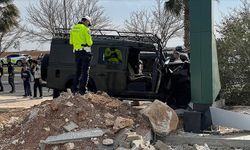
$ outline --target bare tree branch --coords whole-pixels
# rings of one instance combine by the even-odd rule
[[[136,11],[131,13],[130,18],[125,20],[124,25],[125,23],[125,31],[137,32],[141,32],[145,33],[147,32],[151,32],[158,35],[161,39],[161,43],[163,47],[166,47],[167,43],[170,39],[174,37],[179,36],[183,28],[183,22],[181,18],[173,15],[169,12],[164,11],[164,4],[165,0],[155,0],[155,4],[153,10],[149,11],[145,10]]]
[[[82,17],[87,15],[92,18],[92,24],[94,28],[105,28],[111,26],[109,18],[105,16],[103,7],[98,5],[99,0],[74,0],[76,1],[69,0],[65,0],[66,5],[66,16],[67,26],[65,26],[65,11],[63,3],[64,0],[39,0],[39,5],[31,5],[27,8],[28,16],[27,20],[31,25],[26,28],[26,30],[30,38],[31,36],[33,40],[37,40],[41,42],[49,41],[55,32],[55,28],[69,28],[81,20]]]

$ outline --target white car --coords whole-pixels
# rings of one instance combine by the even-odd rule
[[[28,56],[24,54],[11,54],[4,57],[5,58],[0,58],[0,60],[3,65],[7,65],[8,63],[7,59],[8,60],[11,60],[12,64],[19,66],[22,66],[23,62],[28,60],[30,56]]]

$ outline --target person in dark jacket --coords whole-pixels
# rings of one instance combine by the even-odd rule
[[[9,60],[8,65],[8,81],[11,87],[11,89],[10,93],[15,93],[15,88],[14,79],[15,77],[14,68],[11,62]]]
[[[28,96],[32,96],[31,91],[30,80],[31,82],[31,75],[30,71],[27,66],[28,65],[24,65],[24,67],[22,69],[21,73],[21,77],[23,81],[24,89],[24,93],[25,91],[24,97]]]
[[[39,90],[40,97],[41,99],[43,95],[42,90],[42,86],[41,71],[40,62],[36,61],[34,61],[33,64],[34,64],[34,68],[31,70],[33,70],[34,82],[34,98],[38,97],[37,96],[37,87]]]
[[[0,92],[3,92],[4,90],[1,79],[3,75],[3,68],[1,62],[0,64]]]

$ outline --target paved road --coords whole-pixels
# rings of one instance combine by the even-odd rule
[[[43,87],[43,99],[35,99],[27,97],[23,97],[24,93],[23,81],[21,79],[20,74],[16,74],[15,78],[15,82],[16,92],[14,93],[9,93],[9,92],[11,89],[10,85],[8,83],[8,78],[5,74],[5,76],[3,76],[2,80],[4,88],[4,92],[0,92],[0,112],[13,108],[28,108],[41,103],[43,101],[52,99],[52,90],[50,90],[47,88]],[[34,93],[33,88],[34,82],[31,82],[31,86],[32,94]],[[38,93],[37,93],[39,97],[39,93],[37,90]]]
[[[3,84],[4,88],[4,92],[0,92],[1,97],[2,95],[7,96],[20,96],[24,95],[24,91],[23,82],[21,79],[20,74],[17,74],[15,77],[15,81],[16,93],[9,93],[9,92],[11,89],[10,85],[8,84],[8,80],[7,76],[4,76],[2,79]],[[44,87],[43,88],[43,96],[51,96],[52,94],[52,89],[49,90],[48,88]],[[34,93],[33,88],[34,82],[31,82],[31,86],[32,94]],[[39,97],[39,93],[37,90],[38,93],[37,93]]]

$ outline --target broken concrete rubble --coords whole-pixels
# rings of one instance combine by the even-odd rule
[[[154,147],[158,150],[174,150],[171,148],[172,147],[168,145],[159,140],[157,140],[157,141],[154,145]]]
[[[106,119],[105,121],[105,125],[109,127],[114,126],[114,121],[110,119]]]
[[[167,135],[171,132],[176,130],[179,120],[177,115],[174,110],[162,102],[158,100],[155,100],[153,103],[146,108],[142,110],[141,111],[142,114],[147,117],[151,124],[153,130],[156,134],[163,135]]]
[[[104,116],[105,118],[109,119],[113,119],[115,117],[113,115],[109,113],[105,113]]]
[[[206,143],[203,145],[194,144],[194,149],[197,150],[210,150],[210,149]]]
[[[126,140],[129,141],[139,140],[142,139],[142,136],[139,135],[135,132],[130,132],[126,133],[127,135]]]
[[[103,145],[108,146],[115,144],[114,143],[113,139],[104,139],[102,142]]]
[[[70,102],[67,102],[65,105],[69,107],[72,107],[74,104]]]
[[[73,150],[74,148],[74,143],[67,143],[65,144],[64,145],[65,149],[68,150]]]
[[[127,127],[131,127],[134,123],[134,121],[133,120],[128,118],[124,118],[119,116],[120,117],[117,117],[114,123],[113,129],[115,130],[119,130],[124,128]]]
[[[68,123],[64,126],[62,127],[68,132],[69,132],[73,130],[78,128],[79,126],[75,123],[71,121],[71,122]]]
[[[40,144],[41,148],[46,149],[52,149],[56,150],[63,149],[84,149],[91,150],[100,149],[137,150],[141,149],[148,150],[158,149],[161,150],[168,148],[171,150],[193,150],[195,147],[200,148],[205,148],[204,142],[208,144],[211,149],[211,145],[223,143],[230,146],[236,145],[240,147],[248,148],[250,142],[246,140],[234,140],[230,139],[230,142],[219,139],[212,139],[201,137],[194,137],[180,138],[173,135],[180,134],[175,132],[166,136],[164,138],[162,145],[165,143],[166,148],[160,149],[157,146],[157,141],[155,145],[151,145],[152,135],[149,121],[144,118],[141,113],[138,113],[138,110],[123,104],[119,101],[117,99],[106,96],[92,94],[90,98],[85,99],[81,96],[72,96],[68,99],[66,94],[61,99],[60,97],[54,101],[47,101],[42,104],[28,110],[18,112],[23,115],[11,114],[15,117],[19,117],[18,121],[13,121],[13,129],[3,129],[0,134],[0,149],[3,150],[16,149],[17,146],[20,149],[39,149],[38,145],[41,140],[46,141],[48,137],[53,136],[49,144]],[[74,134],[86,128],[86,130],[99,128],[101,130],[110,130],[107,132],[101,136],[92,138],[88,137],[84,138],[81,136],[87,134],[81,134],[75,137],[73,136],[69,137],[64,128],[72,122],[76,124],[79,127],[73,129],[69,129],[70,133]],[[161,116],[171,116],[171,111],[164,112],[163,105],[156,105],[157,109],[151,108],[149,111],[156,124],[154,127],[159,128],[164,127],[171,128],[161,121],[168,120]],[[114,125],[114,123],[117,118],[123,118],[131,120],[125,123],[130,125]],[[3,126],[10,121],[11,116],[6,116],[8,117],[1,119],[5,122],[0,122]],[[57,109],[53,110],[50,104],[52,103],[56,103]],[[120,132],[126,130],[121,137],[117,136]],[[113,139],[113,145],[111,141],[107,142],[103,142],[107,139]],[[67,106],[67,102],[73,103],[73,106]],[[113,126],[118,126],[116,131]],[[66,143],[64,144],[56,144],[58,143]],[[32,115],[31,119],[28,118]],[[225,149],[217,149],[221,150]]]
[[[127,105],[123,105],[122,102],[115,98],[110,97],[104,94],[104,96],[91,93],[84,98],[78,95],[74,96],[67,96],[67,93],[65,93],[52,101],[45,101],[40,105],[35,106],[29,110],[24,110],[21,118],[18,114],[12,117],[20,117],[20,121],[14,123],[13,129],[3,130],[0,135],[0,149],[15,149],[15,147],[19,147],[19,149],[38,149],[40,141],[44,141],[40,146],[45,149],[51,149],[56,146],[59,149],[65,149],[65,146],[57,143],[74,143],[74,149],[81,149],[89,147],[89,149],[98,149],[101,145],[105,148],[109,147],[102,144],[103,140],[106,139],[113,139],[115,148],[119,147],[115,139],[114,138],[117,132],[123,128],[130,127],[139,135],[143,135],[150,130],[150,126],[140,113],[135,109]],[[84,138],[81,136],[87,134],[75,135],[83,129],[92,129],[94,128],[98,128],[102,130],[108,130],[110,132],[93,140],[89,137]],[[13,139],[19,139],[26,142],[17,142],[16,145],[12,144]],[[7,117],[4,121],[8,122],[10,117]],[[115,120],[118,122],[114,125]],[[75,124],[73,128],[72,123]],[[32,115],[31,119],[28,118]],[[70,132],[65,133],[66,131]]]

